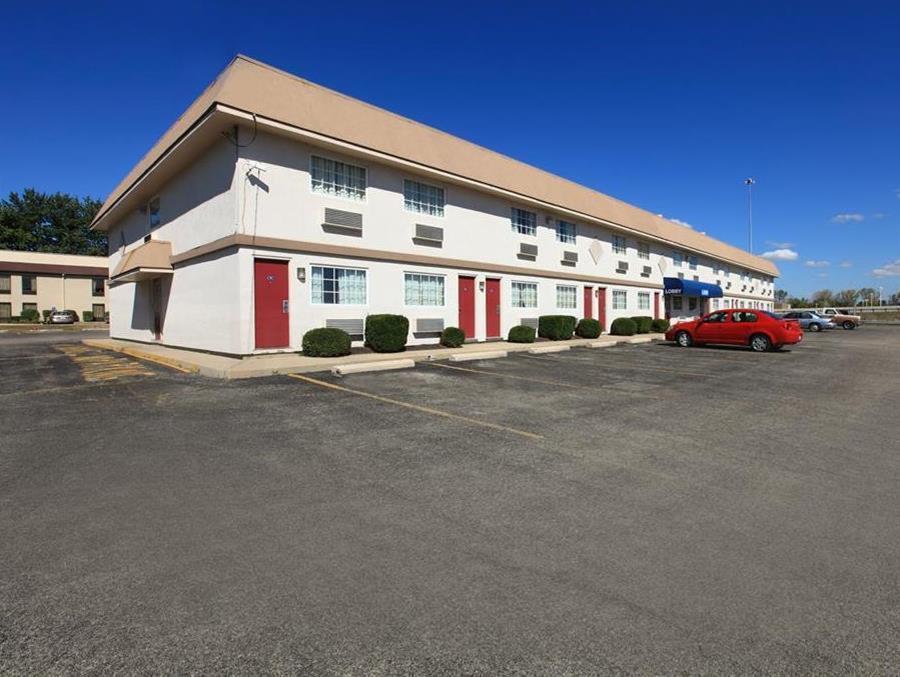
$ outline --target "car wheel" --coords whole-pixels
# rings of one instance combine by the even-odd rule
[[[758,334],[751,337],[750,341],[750,345],[753,351],[758,352],[767,352],[771,347],[771,341],[764,335]]]
[[[817,332],[821,330],[821,326],[819,324],[815,323],[811,323],[808,328],[810,330],[808,331]]]
[[[691,337],[689,333],[685,331],[679,331],[675,337],[675,341],[678,346],[683,347],[690,347],[693,342]]]
[[[856,326],[853,322],[848,320],[849,321],[845,321],[842,325],[845,330],[850,330],[855,329],[855,325]]]

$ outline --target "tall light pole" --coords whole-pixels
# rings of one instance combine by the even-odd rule
[[[753,245],[752,228],[752,187],[756,182],[755,178],[749,177],[744,180],[744,184],[748,187],[748,251],[752,254]]]

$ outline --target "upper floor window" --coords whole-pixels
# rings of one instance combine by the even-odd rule
[[[366,305],[367,300],[367,271],[363,269],[346,268],[319,266],[312,266],[312,282],[311,286],[312,302],[316,304]]]
[[[366,196],[367,176],[367,171],[364,167],[356,166],[322,157],[312,156],[311,161],[311,186],[313,191],[347,199],[358,200],[364,200]]]
[[[613,252],[617,254],[625,254],[627,250],[626,243],[626,237],[618,235],[613,235]]]
[[[151,229],[158,227],[161,223],[160,214],[160,198],[157,196],[150,200],[147,207],[148,213],[148,222]]]
[[[515,232],[525,235],[536,235],[536,223],[537,219],[535,213],[527,210],[513,207],[511,210],[511,217],[512,227]]]
[[[434,216],[444,216],[445,197],[443,188],[410,180],[404,180],[404,206],[409,211]]]
[[[8,273],[0,273],[0,293],[6,294],[11,293],[11,275]]]
[[[641,259],[649,260],[650,256],[650,244],[646,242],[638,242],[637,249],[638,257]]]
[[[574,223],[569,222],[562,220],[557,220],[557,240],[563,243],[572,244],[576,244],[576,227]]]
[[[627,309],[627,292],[623,290],[614,290],[612,293],[612,306],[614,310],[622,310]]]
[[[37,277],[34,275],[29,275],[23,274],[21,278],[22,295],[32,295],[37,294]]]
[[[681,252],[675,251],[672,255],[673,263],[675,267],[683,267],[683,256]]]
[[[565,285],[556,285],[557,307],[561,309],[575,309],[577,304],[577,290],[575,286]]]
[[[694,255],[690,255],[688,258],[690,270],[697,270],[698,266],[698,257]]]
[[[100,277],[92,278],[92,296],[105,296],[105,278]]]
[[[523,308],[537,308],[537,283],[520,282],[514,281],[511,284],[511,303],[512,307]]]
[[[411,306],[444,306],[445,292],[445,279],[443,275],[435,275],[412,273],[405,273],[405,304]]]

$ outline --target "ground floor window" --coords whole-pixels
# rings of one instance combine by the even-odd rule
[[[11,303],[0,303],[0,321],[9,319],[11,316]]]
[[[638,310],[650,310],[650,292],[638,292]]]
[[[320,266],[312,266],[312,303],[317,304],[365,305],[367,301],[367,271],[362,269],[344,268]]]
[[[717,299],[713,299],[712,304],[713,311],[714,310],[718,310],[719,308],[719,300]]]
[[[35,312],[37,312],[38,308],[36,303],[23,303],[22,306],[22,313],[26,313],[24,312],[31,310]]]
[[[697,309],[697,298],[695,297],[689,297],[688,300],[688,311],[692,311]]]
[[[612,293],[612,306],[614,310],[622,310],[627,309],[627,292],[622,290],[614,290]]]
[[[445,300],[445,276],[413,273],[405,273],[405,304],[412,306],[444,306]]]
[[[101,321],[105,319],[105,304],[93,304],[92,308],[92,312],[94,320]]]
[[[523,308],[537,308],[537,283],[519,282],[513,281],[511,284],[511,303],[512,307]]]
[[[673,310],[679,310],[679,311],[683,309],[683,304],[682,297],[678,296],[671,297],[671,305]]]
[[[557,301],[557,307],[561,309],[575,309],[577,304],[576,300],[577,292],[575,286],[563,285],[557,285],[556,289]]]

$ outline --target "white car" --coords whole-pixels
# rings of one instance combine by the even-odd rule
[[[49,319],[50,324],[72,324],[77,321],[77,317],[74,311],[68,310],[64,310],[60,311],[55,311],[50,314]]]

